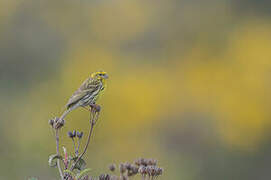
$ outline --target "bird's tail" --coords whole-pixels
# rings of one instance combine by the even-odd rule
[[[78,106],[79,108],[79,104],[77,104],[65,110],[62,114],[60,118],[60,120],[63,120],[68,114],[69,113],[73,110],[77,108]]]

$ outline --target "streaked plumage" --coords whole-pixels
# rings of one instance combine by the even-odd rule
[[[76,90],[70,98],[67,104],[66,105],[67,109],[63,114],[60,119],[62,119],[71,111],[81,106],[82,107],[89,106],[87,105],[95,104],[101,93],[106,87],[106,82],[105,82],[108,77],[106,72],[102,71],[98,71],[91,74],[91,76],[83,82],[81,86]]]

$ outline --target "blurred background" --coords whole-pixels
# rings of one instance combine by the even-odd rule
[[[106,170],[109,163],[131,161],[139,157],[156,158],[165,171],[160,179],[169,180],[177,179],[188,180],[261,180],[270,179],[271,123],[271,2],[267,0],[166,0],[58,0],[0,0],[0,144],[0,180],[26,179],[30,177],[37,177],[41,180],[56,180],[58,176],[57,169],[48,167],[48,156],[55,153],[55,142],[53,134],[48,124],[48,120],[61,114],[69,97],[92,72],[101,69],[107,71],[110,77],[107,90],[98,103],[102,106],[102,112],[88,151],[86,160],[94,175],[98,175]],[[82,108],[76,110],[67,117],[65,126],[61,132],[61,143],[72,153],[72,144],[67,137],[66,132],[74,129],[87,132],[88,112]]]

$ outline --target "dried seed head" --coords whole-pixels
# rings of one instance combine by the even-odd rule
[[[133,165],[129,171],[128,169],[127,175],[130,176],[136,175],[138,172],[138,167],[135,165]]]
[[[105,175],[105,180],[110,180],[110,175],[108,174]]]
[[[70,131],[69,130],[67,134],[69,138],[73,138],[73,133]]]
[[[110,175],[106,174],[102,174],[99,176],[99,180],[110,180]]]
[[[72,135],[73,133],[73,137],[76,137],[76,130],[73,130]]]
[[[150,165],[153,166],[151,165],[156,166],[157,162],[157,160],[153,159],[147,159],[146,161],[147,165]]]
[[[152,159],[146,159],[146,163],[149,167],[150,166],[152,165],[151,160]]]
[[[159,168],[159,166],[156,170],[156,174],[157,176],[162,175],[163,171],[163,168]]]
[[[115,172],[116,166],[115,164],[111,164],[110,166],[109,164],[109,170],[113,172],[114,170]]]
[[[155,168],[155,166],[147,166],[146,169],[148,175],[150,176],[154,176],[156,171]]]
[[[80,140],[83,136],[83,132],[77,132],[77,136]]]
[[[140,169],[135,165],[131,165],[131,172],[132,170],[133,174],[137,174],[138,173],[138,169]]]
[[[95,108],[96,112],[100,112],[101,110],[101,106],[97,105],[96,106]]]
[[[150,174],[151,176],[155,176],[156,174],[156,167],[152,166],[151,167]]]
[[[119,169],[121,174],[125,173],[126,169],[126,167],[122,162],[119,166]]]
[[[53,127],[54,123],[54,121],[55,120],[51,119],[47,122]]]
[[[127,162],[124,164],[127,170],[131,170],[131,164]]]
[[[146,175],[147,173],[147,168],[145,166],[141,165],[138,170],[138,172],[142,175]]]
[[[53,126],[55,129],[59,129],[64,126],[65,122],[64,119],[60,119],[56,117],[55,119],[54,117],[54,121]]]
[[[142,165],[146,166],[147,164],[147,160],[143,158],[139,158],[135,160],[134,163],[135,164],[138,166]]]
[[[140,164],[144,166],[145,166],[149,165],[147,163],[147,159],[141,158]]]
[[[135,165],[140,166],[141,164],[140,163],[142,158],[139,158],[135,160],[134,163]]]

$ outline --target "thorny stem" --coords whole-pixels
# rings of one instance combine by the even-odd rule
[[[76,165],[86,152],[89,144],[90,143],[90,139],[92,134],[95,123],[95,122],[98,118],[99,113],[97,112],[96,114],[94,109],[93,111],[92,109],[90,123],[91,125],[88,136],[87,142],[84,148],[84,150],[81,155],[77,158],[75,162],[72,166],[70,170],[72,171],[75,167]]]
[[[59,131],[57,128],[55,132],[56,140],[56,149],[57,155],[60,155],[59,148]],[[57,165],[59,172],[60,175],[62,180],[64,180],[64,178],[60,163],[60,161],[61,160],[57,159]]]

